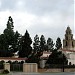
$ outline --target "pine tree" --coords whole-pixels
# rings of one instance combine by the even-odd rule
[[[40,49],[40,43],[38,35],[37,34],[34,38],[33,49],[34,47],[34,52],[38,52]]]
[[[48,38],[47,43],[48,51],[53,51],[54,49],[54,44],[52,39],[50,38]]]
[[[62,40],[58,37],[56,41],[56,46],[55,44],[56,50],[57,50],[61,48],[62,46],[61,41]]]
[[[46,43],[44,35],[41,35],[40,42],[40,50],[41,52],[45,51]]]
[[[8,50],[12,50],[11,49],[13,50],[12,46],[14,42],[14,34],[13,27],[14,29],[13,22],[13,18],[12,20],[11,16],[9,16],[7,24],[7,27],[4,31],[4,35],[6,39],[6,41],[8,44]]]
[[[1,56],[5,57],[9,57],[13,56],[13,53],[17,51],[19,46],[18,47],[19,43],[18,45],[19,41],[19,33],[17,31],[15,34],[14,29],[13,20],[11,16],[9,16],[6,26],[7,26],[3,32],[4,33],[0,35],[0,45],[1,47],[0,48]]]
[[[0,57],[6,57],[7,56],[6,53],[7,55],[8,43],[6,41],[5,36],[4,38],[4,34],[1,34],[0,37]]]
[[[17,30],[14,35],[14,42],[13,46],[14,50],[13,52],[15,52],[19,51],[20,41],[21,36],[19,32]]]
[[[13,23],[13,19],[11,17],[10,15],[7,22],[7,26],[3,33],[4,38],[5,42],[4,45],[6,45],[3,50],[7,50],[5,52],[7,53],[5,54],[8,58],[8,56],[12,56],[13,54],[13,52],[14,48],[13,50],[14,37],[14,29],[13,31],[14,28]]]
[[[27,57],[31,54],[32,50],[31,43],[32,45],[32,41],[29,34],[27,30],[26,31],[26,32],[24,36],[22,36],[21,41],[21,50],[19,50],[19,57]]]

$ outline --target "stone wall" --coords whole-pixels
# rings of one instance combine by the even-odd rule
[[[8,63],[4,63],[4,70],[8,70],[10,73],[10,64]]]
[[[38,68],[37,63],[24,63],[23,66],[23,72],[28,73],[34,73],[38,72]],[[10,64],[8,63],[4,63],[4,67],[5,71],[7,69],[10,73]]]
[[[38,72],[63,72],[63,71],[62,69],[38,69]],[[69,68],[71,69],[67,68],[65,69],[64,69],[64,72],[75,72],[75,68]]]
[[[23,72],[28,73],[32,73],[30,72],[34,73],[32,72],[37,72],[37,64],[35,63],[24,63],[23,66]]]

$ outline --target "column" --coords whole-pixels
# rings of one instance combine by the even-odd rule
[[[10,64],[8,63],[4,63],[4,70],[6,70],[7,69],[10,73]]]

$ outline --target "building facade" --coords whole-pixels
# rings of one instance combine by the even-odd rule
[[[68,65],[71,61],[71,64],[75,64],[75,41],[73,37],[72,31],[69,26],[68,26],[66,30],[65,37],[63,40],[63,49],[62,50],[64,54],[65,54],[68,59]]]
[[[73,38],[72,30],[71,30],[69,26],[68,26],[66,30],[65,37],[65,39],[63,41],[63,48],[67,50],[75,50],[75,40]]]

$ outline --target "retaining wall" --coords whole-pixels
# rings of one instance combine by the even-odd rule
[[[38,72],[63,72],[63,70],[63,69],[59,69],[53,68],[55,69],[38,69]],[[75,72],[75,68],[67,68],[65,69],[64,70],[64,72]]]

